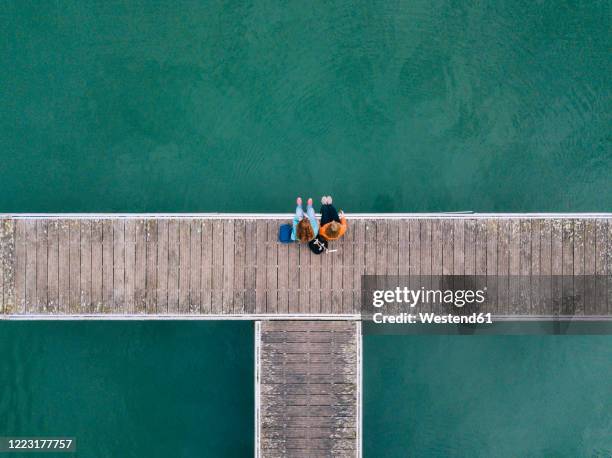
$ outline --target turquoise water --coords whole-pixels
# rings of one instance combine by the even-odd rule
[[[253,455],[254,434],[253,345],[252,322],[0,322],[0,437],[10,435],[69,436],[77,439],[77,457],[178,457],[213,456],[241,457]]]
[[[367,363],[364,369],[364,457],[569,457],[603,457],[612,455],[612,348],[610,336],[396,336],[364,336],[364,358]]]
[[[612,200],[612,156],[610,129],[612,66],[609,54],[611,6],[609,1],[549,1],[505,0],[483,5],[481,1],[417,0],[406,1],[262,2],[162,0],[153,2],[125,0],[36,2],[29,0],[7,0],[0,15],[0,199],[0,212],[289,211],[296,195],[334,194],[339,205],[350,211],[609,211]]]

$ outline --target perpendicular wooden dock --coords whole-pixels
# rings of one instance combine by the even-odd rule
[[[499,318],[558,318],[568,310],[573,318],[610,318],[612,314],[612,214],[570,215],[348,215],[349,229],[344,239],[330,244],[337,252],[316,256],[305,245],[277,243],[278,224],[290,220],[290,215],[16,215],[0,217],[0,319],[249,319],[256,320],[256,456],[361,456],[361,346],[360,320],[362,275],[425,276],[451,276],[522,277],[532,286],[543,276],[564,278],[560,291],[506,286],[487,293],[493,297],[480,312],[489,312]],[[598,288],[587,288],[586,278],[595,278]],[[551,297],[542,299],[542,290]]]
[[[256,393],[257,399],[256,413],[257,431],[256,455],[266,457],[287,457],[326,456],[353,457],[360,454],[359,432],[360,424],[360,355],[361,339],[358,322],[354,321],[264,321],[256,327],[257,355]]]

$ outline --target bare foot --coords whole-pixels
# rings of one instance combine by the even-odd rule
[[[308,198],[307,203],[308,206],[312,206],[313,202],[313,199],[312,198]]]
[[[301,197],[297,197],[297,200],[296,201],[298,206],[301,206],[302,204],[302,199]]]

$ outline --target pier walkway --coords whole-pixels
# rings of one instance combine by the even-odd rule
[[[518,275],[523,276],[556,275],[575,278],[572,314],[579,316],[612,315],[612,215],[511,215],[441,214],[437,215],[348,215],[349,229],[344,239],[330,244],[335,253],[316,256],[305,245],[277,243],[278,225],[291,219],[289,215],[215,215],[181,216],[176,215],[24,216],[2,217],[0,227],[0,313],[6,317],[49,316],[192,316],[246,317],[297,316],[355,317],[360,311],[362,275]],[[529,291],[508,289],[498,291],[487,312],[503,317],[560,315],[545,301],[530,300]],[[607,289],[598,288],[597,298],[579,293],[584,275],[596,275],[608,282]]]
[[[360,397],[361,383],[360,376],[361,342],[360,323],[355,321],[263,321],[256,326],[256,399],[256,415],[257,431],[256,456],[271,457],[360,456]]]

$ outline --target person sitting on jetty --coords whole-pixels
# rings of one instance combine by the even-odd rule
[[[344,235],[347,229],[347,223],[343,211],[338,212],[332,204],[332,196],[323,196],[321,200],[322,205],[321,208],[321,226],[319,234],[325,239],[329,241],[338,239]]]
[[[295,215],[293,219],[293,229],[291,235],[292,240],[297,240],[304,243],[308,243],[316,237],[319,232],[319,227],[313,206],[312,207],[313,201],[310,197],[307,202],[307,210],[305,215],[302,206],[302,197],[297,197],[297,205]]]

